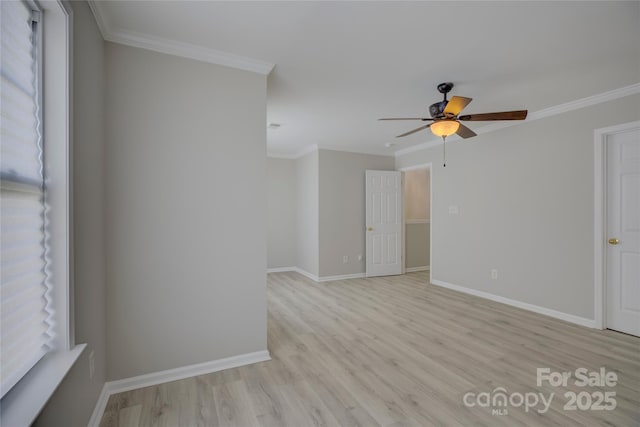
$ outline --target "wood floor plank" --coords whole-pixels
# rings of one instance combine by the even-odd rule
[[[247,386],[248,394],[253,411],[261,426],[271,426],[275,427],[285,425],[291,425],[295,422],[294,415],[289,410],[279,386],[271,381],[267,375],[267,371],[264,367],[265,363],[261,363],[241,367],[239,370],[244,381]],[[273,359],[270,363],[277,359]]]
[[[268,274],[268,347],[273,360],[110,396],[100,427],[155,426],[346,426],[523,426],[640,426],[640,338],[614,332],[594,330],[429,284],[427,271],[389,277],[345,280],[317,283],[295,272]],[[547,412],[511,405],[501,414],[492,411],[493,407],[465,405],[463,399],[467,393],[476,396],[502,389],[510,393],[554,395]],[[594,371],[604,368],[619,375],[616,387],[579,387],[572,382],[557,388],[547,383],[536,386],[537,368],[572,372],[581,367]],[[615,392],[617,407],[613,411],[565,410],[566,393],[586,392]]]
[[[119,411],[118,422],[119,427],[138,427],[142,408],[141,404],[123,408]]]
[[[215,383],[213,374],[194,377],[196,391],[196,413],[195,420],[190,424],[200,427],[218,427],[219,425],[213,392],[213,387]]]
[[[141,425],[148,426],[169,427],[178,425],[178,412],[176,408],[179,401],[179,397],[171,394],[172,388],[169,382],[154,387],[150,387],[149,393],[145,397],[145,401],[143,405],[143,410],[141,416]]]
[[[259,425],[251,404],[246,386],[244,381],[235,381],[213,386],[213,392],[219,425],[226,427],[243,426],[250,427]]]

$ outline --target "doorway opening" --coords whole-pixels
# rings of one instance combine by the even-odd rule
[[[404,236],[404,272],[431,271],[431,198],[432,194],[431,187],[432,178],[431,173],[431,164],[423,164],[399,170],[403,173],[403,184],[404,224],[403,228]]]

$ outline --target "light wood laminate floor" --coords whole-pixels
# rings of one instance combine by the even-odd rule
[[[640,339],[616,332],[589,329],[519,309],[427,284],[428,274],[421,272],[401,276],[316,283],[296,273],[275,273],[268,276],[268,344],[272,360],[265,362],[122,393],[110,397],[100,427],[157,426],[425,426],[463,425],[512,426],[587,426],[606,425],[625,426],[640,425]],[[566,386],[536,385],[536,368],[573,373],[579,368],[596,371],[602,368],[616,373],[618,379],[616,387],[577,387],[574,374]],[[600,392],[615,392],[615,410],[565,410],[567,392],[588,392],[590,400]],[[475,403],[499,393],[501,386],[512,400],[510,406],[468,407],[462,401],[467,392],[467,402]],[[526,411],[514,393],[530,399],[542,393],[546,400],[554,392],[549,410],[542,414],[543,403]],[[503,415],[492,414],[492,409],[501,409]],[[582,406],[589,402],[583,393]]]

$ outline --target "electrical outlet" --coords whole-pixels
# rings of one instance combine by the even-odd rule
[[[360,253],[358,256],[358,261],[362,261],[363,257],[362,253],[361,255]]]
[[[347,264],[349,261],[349,257],[345,255],[344,257],[343,255],[343,264]]]
[[[493,269],[490,271],[491,277],[492,279],[497,280],[498,278],[498,271],[497,269]]]
[[[89,356],[89,378],[92,379],[93,379],[95,372],[95,355],[93,350],[92,350]]]

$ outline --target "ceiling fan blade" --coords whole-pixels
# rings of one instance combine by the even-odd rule
[[[396,138],[407,136],[411,134],[415,133],[419,131],[430,127],[431,125],[432,124],[428,124],[415,129],[400,135],[395,136],[398,137]]]
[[[459,122],[459,127],[456,133],[460,137],[465,139],[473,137],[477,135],[476,133],[466,126],[460,123]]]
[[[435,120],[432,118],[380,118],[379,121],[399,120],[420,120],[424,121],[431,120]]]
[[[443,112],[446,115],[458,115],[472,100],[472,98],[469,98],[457,96],[453,96],[448,102]]]
[[[527,116],[528,110],[517,110],[515,111],[497,112],[491,113],[475,114],[459,116],[458,119],[465,121],[483,121],[506,120],[524,120]]]

